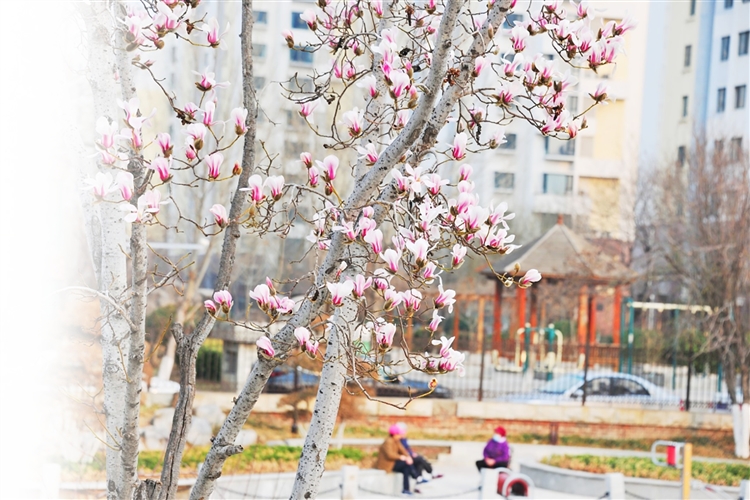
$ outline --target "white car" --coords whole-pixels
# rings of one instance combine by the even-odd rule
[[[681,399],[670,392],[638,376],[614,372],[590,372],[587,377],[586,390],[586,404],[593,403],[646,405],[662,407],[680,407]],[[584,373],[574,373],[559,376],[547,383],[532,393],[513,395],[503,399],[515,402],[533,404],[581,404],[584,391]]]

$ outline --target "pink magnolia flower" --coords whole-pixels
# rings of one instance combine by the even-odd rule
[[[328,183],[332,182],[335,179],[337,170],[339,166],[339,160],[336,156],[332,155],[328,155],[322,161],[316,161],[317,165],[322,168],[323,172],[323,176],[324,180]]]
[[[223,32],[219,32],[219,26],[217,18],[211,18],[208,23],[204,23],[203,28],[206,32],[206,38],[207,42],[211,47],[215,48],[219,46],[222,37],[229,31],[230,27],[229,22]]]
[[[466,133],[462,132],[455,136],[452,148],[452,157],[456,160],[462,160],[466,155],[466,146],[468,138]]]
[[[308,354],[309,355],[314,358],[317,354],[319,350],[319,341],[315,341],[309,340],[305,343],[305,350]]]
[[[266,336],[262,336],[255,342],[259,350],[259,353],[263,355],[268,358],[273,358],[275,355],[275,351],[272,344],[270,339]]]
[[[637,24],[634,19],[630,17],[627,17],[620,22],[616,24],[613,31],[614,35],[622,35],[628,31],[635,28]]]
[[[271,304],[271,293],[267,284],[261,284],[256,286],[253,290],[249,292],[249,297],[257,302],[260,309],[267,312],[270,304]]]
[[[508,230],[509,228],[506,221],[511,220],[515,218],[515,213],[505,214],[508,208],[508,204],[505,202],[501,202],[497,207],[493,209],[488,219],[490,224],[493,226],[497,225],[498,223],[502,225],[504,229]]]
[[[540,281],[542,277],[538,270],[534,269],[529,269],[522,278],[519,282],[519,286],[524,287],[531,286],[532,283]]]
[[[455,302],[456,291],[449,289],[444,291],[442,285],[438,286],[439,294],[434,300],[434,305],[436,309],[447,307],[452,314],[453,309],[453,305],[456,301]]]
[[[606,84],[602,82],[598,85],[593,94],[589,94],[595,102],[599,103],[600,102],[604,103],[607,98],[607,94],[608,88]]]
[[[96,123],[96,132],[102,135],[99,143],[104,149],[108,149],[115,145],[115,136],[118,131],[118,124],[114,122],[110,123],[106,117],[99,117]]]
[[[512,44],[513,50],[518,53],[523,51],[526,47],[526,40],[529,35],[527,28],[522,25],[516,25],[511,29],[509,34],[510,40]]]
[[[482,56],[480,56],[475,59],[475,67],[473,72],[472,73],[474,77],[479,77],[483,70],[487,67],[488,63],[487,59]]]
[[[404,193],[408,191],[410,186],[410,179],[403,176],[398,168],[394,168],[391,172],[393,178],[396,182],[397,189],[399,193]]]
[[[392,249],[388,249],[384,252],[379,255],[386,263],[388,266],[388,270],[393,273],[397,273],[399,268],[399,261],[401,257],[401,252]]]
[[[291,312],[294,308],[295,304],[293,300],[285,296],[277,295],[272,295],[270,302],[270,307],[272,314],[276,311],[283,314],[287,314]]]
[[[356,106],[353,109],[344,113],[342,118],[344,123],[348,128],[349,135],[353,137],[359,136],[362,132],[363,123],[364,111],[360,111]]]
[[[439,174],[435,173],[431,173],[424,176],[422,178],[424,184],[427,188],[429,193],[434,196],[436,196],[440,193],[441,187],[449,182],[447,179],[442,179]]]
[[[370,244],[372,251],[376,254],[381,254],[383,247],[383,235],[381,230],[377,229],[374,229],[367,232],[367,234],[363,237],[365,242]]]
[[[431,261],[427,263],[422,272],[422,276],[427,283],[431,283],[436,275],[435,271],[438,265]]]
[[[406,126],[413,112],[409,109],[401,109],[396,114],[396,118],[394,124],[394,129],[400,129]]]
[[[390,275],[388,275],[388,272],[383,269],[376,269],[373,274],[374,274],[374,278],[373,283],[375,288],[382,291],[387,289],[389,287],[389,283]]]
[[[467,164],[462,164],[459,169],[459,182],[469,180],[473,172],[473,168],[471,165]]]
[[[392,287],[384,288],[384,310],[389,311],[393,309],[399,305],[403,302],[403,296]]]
[[[391,347],[396,330],[396,326],[391,323],[382,323],[375,326],[376,337],[376,341],[381,349],[387,349]]]
[[[215,223],[219,226],[223,228],[228,224],[228,216],[226,208],[220,204],[214,204],[209,211],[213,214],[215,219]]]
[[[215,72],[210,72],[207,68],[202,74],[195,71],[193,73],[200,76],[200,81],[195,83],[196,87],[203,92],[207,92],[213,89],[229,86],[229,82],[216,83]],[[184,107],[184,111],[193,117],[198,108],[195,104],[191,102]]]
[[[437,310],[433,310],[433,313],[432,318],[428,326],[428,330],[429,330],[434,333],[437,329],[439,325],[444,318],[444,317],[438,315],[438,314]],[[435,342],[434,340],[433,343]]]
[[[248,112],[248,110],[244,108],[234,108],[230,114],[231,120],[234,124],[235,128],[235,132],[237,136],[244,135],[247,131],[247,127],[246,123]]]
[[[200,123],[194,123],[187,126],[185,131],[192,140],[192,142],[196,150],[200,150],[203,146],[205,137],[207,130],[204,124]]]
[[[374,215],[374,208],[370,206],[367,206],[362,208],[362,215],[363,217],[372,218]]]
[[[374,99],[378,97],[379,93],[377,86],[377,82],[375,76],[370,74],[362,78],[357,84],[358,87],[365,88],[369,92],[370,97]]]
[[[211,300],[205,300],[204,302],[204,306],[207,311],[210,315],[215,315],[217,311],[217,307],[215,303]]]
[[[264,186],[270,188],[271,195],[274,201],[278,201],[282,197],[285,180],[283,176],[269,176],[266,180]]]
[[[159,178],[162,182],[166,182],[173,177],[169,170],[172,162],[166,158],[159,156],[152,160],[150,165],[147,167],[159,174]]]
[[[308,170],[308,174],[309,182],[310,186],[314,188],[317,187],[319,180],[319,174],[318,170],[315,166],[311,166]]]
[[[98,172],[94,179],[86,179],[85,182],[89,185],[88,188],[93,190],[94,196],[98,199],[102,199],[109,193],[113,191],[113,179],[110,173],[106,173]]]
[[[455,339],[455,336],[449,339],[443,335],[439,340],[434,338],[432,341],[432,345],[440,345],[440,357],[446,358],[450,356],[451,345],[452,345]],[[437,314],[437,310],[433,312],[433,318]]]
[[[202,122],[205,126],[210,128],[212,126],[216,123],[214,117],[216,106],[215,102],[211,100],[206,103],[203,113],[203,117]]]
[[[301,160],[307,169],[311,168],[313,165],[313,159],[311,153],[307,152],[302,152],[300,155],[300,160]]]
[[[300,108],[299,113],[302,117],[307,118],[311,115],[313,111],[317,106],[317,102],[313,101],[312,102],[308,102],[300,104]]]
[[[449,348],[449,352],[448,356],[440,359],[439,364],[439,369],[447,372],[456,371],[459,373],[459,377],[464,375],[463,361],[465,360],[465,354],[459,352]]]
[[[313,31],[317,29],[317,17],[315,11],[312,9],[306,9],[300,16],[301,20],[307,23],[308,27]]]
[[[259,203],[265,198],[265,196],[262,191],[263,187],[263,183],[261,178],[258,174],[253,174],[248,180],[248,188],[240,188],[241,191],[250,191],[250,197],[252,202],[257,205]]]
[[[220,175],[220,171],[221,165],[224,159],[223,155],[219,152],[216,152],[205,157],[206,166],[208,167],[208,179],[217,179]]]
[[[468,249],[460,244],[453,245],[452,254],[452,267],[457,270],[463,263]]]
[[[405,291],[401,294],[405,305],[408,311],[417,311],[421,305],[422,295],[418,290],[414,289],[410,289]]]
[[[311,333],[307,328],[303,327],[297,327],[294,331],[294,335],[300,346],[304,348],[305,344],[310,341]]]
[[[157,143],[161,150],[164,157],[170,157],[173,149],[173,145],[171,141],[171,137],[169,133],[159,133],[157,136]]]
[[[400,98],[403,95],[408,92],[411,81],[409,77],[405,72],[399,70],[395,70],[390,72],[390,79],[392,83],[390,90],[391,95],[396,99]]]
[[[368,143],[365,148],[359,146],[355,147],[360,154],[359,158],[364,158],[368,165],[373,165],[378,161],[379,155],[374,144],[372,143]]]
[[[282,35],[286,41],[287,45],[292,50],[295,46],[294,36],[292,31],[287,29],[282,31]]]
[[[371,0],[370,4],[374,12],[377,17],[382,17],[383,13],[383,7],[382,0]]]
[[[373,279],[369,277],[365,278],[363,275],[359,274],[355,276],[353,281],[354,285],[353,292],[355,298],[359,298],[363,296],[366,290],[371,287]]]
[[[427,255],[429,248],[429,242],[423,238],[420,238],[414,242],[408,241],[406,243],[406,248],[411,252],[415,259],[417,267],[419,268],[423,267],[426,263]]]
[[[169,203],[169,200],[161,201],[161,192],[154,190],[148,190],[144,193],[143,198],[146,203],[149,212],[153,214],[157,214],[160,209],[160,205]]]
[[[134,189],[134,179],[132,173],[128,172],[119,172],[115,179],[115,183],[120,190],[123,200],[128,201],[132,198],[133,193]]]
[[[230,292],[226,290],[222,290],[214,293],[213,299],[221,308],[224,313],[228,313],[231,308],[233,304],[232,296]]]
[[[337,307],[343,305],[343,300],[351,295],[354,289],[355,284],[351,281],[347,281],[342,283],[333,283],[327,282],[326,286],[331,294],[331,299],[332,305]]]
[[[350,221],[342,221],[341,225],[337,225],[332,227],[332,231],[343,233],[349,242],[353,242],[357,236],[357,232],[354,228],[354,223]]]

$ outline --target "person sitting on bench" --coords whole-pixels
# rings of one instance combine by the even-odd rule
[[[502,426],[498,426],[494,431],[494,435],[484,448],[483,455],[483,459],[476,461],[476,466],[479,472],[484,468],[507,468],[510,461],[510,452],[506,437],[506,431]]]

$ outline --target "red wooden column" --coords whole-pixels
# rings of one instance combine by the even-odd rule
[[[529,322],[531,327],[534,328],[538,326],[538,295],[535,289],[536,285],[528,289],[529,296],[530,300],[530,317]]]
[[[579,352],[583,354],[586,341],[587,306],[588,299],[587,295],[587,291],[585,287],[580,288],[579,295],[577,331],[577,341],[579,348]]]
[[[518,287],[516,290],[516,303],[518,323],[518,328],[524,328],[526,323],[526,289]]]
[[[613,310],[613,344],[616,346],[620,346],[621,313],[622,293],[622,289],[621,284],[615,287]]]
[[[496,280],[495,284],[496,284],[494,297],[493,322],[492,349],[497,350],[499,354],[501,350],[502,320],[502,298],[504,286],[500,280]]]

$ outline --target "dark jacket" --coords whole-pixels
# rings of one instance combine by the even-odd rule
[[[483,455],[485,459],[490,458],[496,461],[504,462],[508,462],[510,458],[509,446],[507,441],[501,442],[496,441],[492,438],[487,444],[484,449]]]

